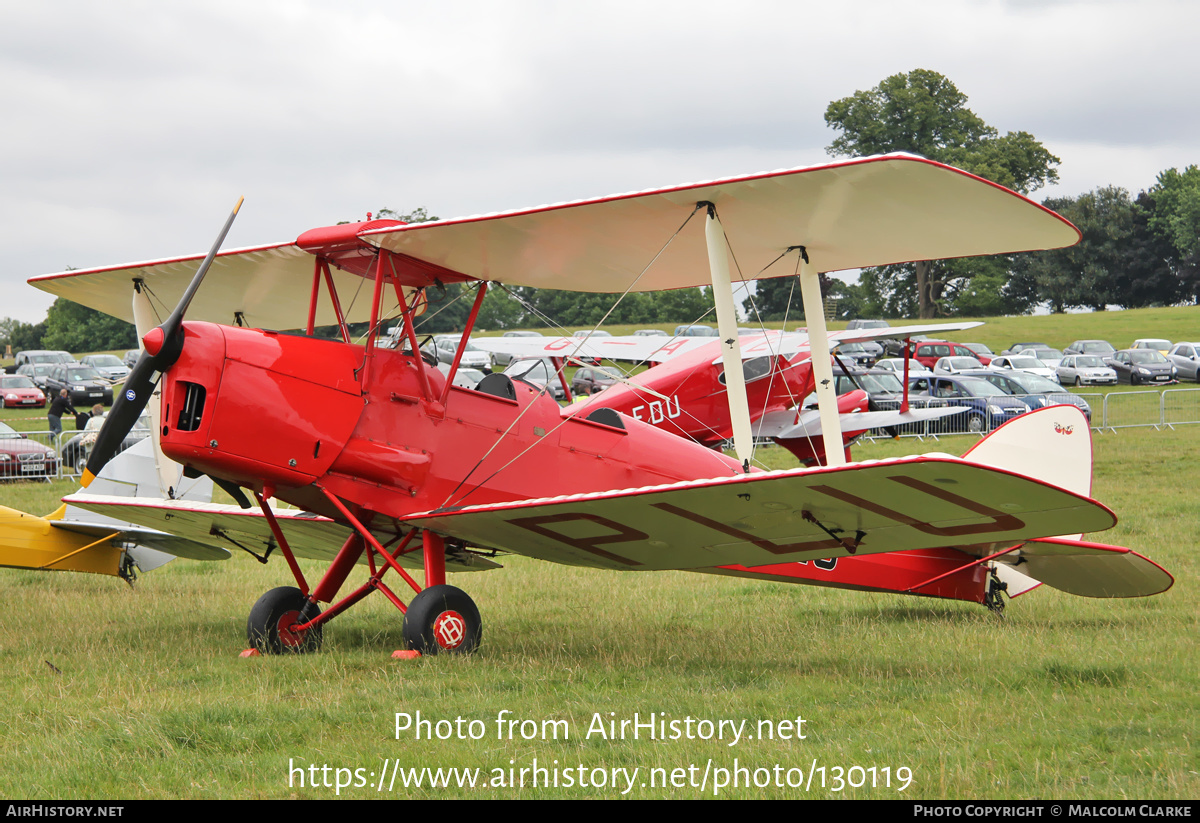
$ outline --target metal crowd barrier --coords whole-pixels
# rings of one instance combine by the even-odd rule
[[[39,480],[46,481],[63,476],[60,455],[60,438],[49,431],[41,432],[23,432],[0,435],[0,478],[7,480]],[[65,431],[61,439],[64,444],[70,438]]]
[[[1170,389],[1162,391],[1161,410],[1161,425],[1171,427],[1175,425],[1200,423],[1200,388],[1193,389]]]
[[[1093,430],[1099,431],[1138,427],[1170,428],[1176,425],[1200,424],[1200,388],[1178,388],[1174,389],[1100,393],[1063,393],[1062,397],[1083,398],[1090,408],[1090,425]],[[899,436],[936,439],[939,435],[951,433],[976,433],[982,436],[1015,415],[984,415],[984,431],[972,432],[966,424],[970,412],[903,428]],[[890,434],[881,430],[872,430],[862,439],[891,438]]]
[[[1200,388],[1178,388],[1174,389],[1103,393],[1078,393],[1071,396],[1085,398],[1091,410],[1091,428],[1099,431],[1138,427],[1171,428],[1177,425],[1200,424]],[[0,450],[0,480],[48,480],[79,477],[83,464],[62,459],[63,447],[80,432],[66,429],[57,436],[50,432],[24,432],[0,438],[0,445],[19,439],[21,443],[10,450]],[[968,425],[970,412],[941,419],[903,426],[898,434],[902,437],[937,440],[941,434],[972,433],[982,436],[1016,415],[985,416],[983,431],[973,432]],[[891,438],[891,433],[876,429],[868,432],[861,438],[869,442],[877,438]],[[935,399],[930,405],[945,405]]]

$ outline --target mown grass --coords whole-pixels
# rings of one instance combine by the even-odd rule
[[[723,767],[825,768],[825,788],[727,788],[721,797],[974,798],[1193,798],[1200,794],[1200,769],[1195,750],[1200,683],[1197,653],[1196,466],[1200,464],[1200,425],[1169,431],[1133,429],[1096,436],[1095,496],[1118,513],[1119,525],[1097,539],[1138,548],[1176,576],[1176,586],[1160,597],[1114,601],[1077,598],[1043,587],[1013,601],[1002,620],[972,605],[676,573],[605,573],[506,557],[504,571],[451,577],[478,602],[485,622],[483,650],[475,657],[392,661],[389,652],[402,646],[401,616],[375,595],[328,625],[322,653],[306,657],[239,659],[249,607],[265,590],[291,582],[283,563],[262,566],[244,554],[224,563],[175,562],[128,585],[110,577],[5,570],[0,576],[0,691],[0,798],[328,798],[335,789],[289,781],[289,766],[324,765],[379,773],[386,757],[410,766],[498,769],[553,765],[641,769],[632,797],[711,797],[714,789],[643,787],[649,768],[661,769]],[[1099,336],[1120,345],[1146,335],[1195,340],[1200,314],[1193,308],[1001,319],[954,339],[983,341],[998,350],[1019,339],[1059,345]],[[804,721],[804,740],[608,740],[584,736],[595,714],[620,720],[655,712],[677,719]],[[383,797],[619,797],[614,788],[532,788],[397,788]],[[396,711],[434,719],[484,720],[488,734],[481,741],[396,739]],[[37,513],[49,512],[72,483],[0,485],[0,502]],[[496,739],[495,719],[502,710],[517,720],[568,720],[570,739]],[[975,439],[958,435],[930,443],[881,441],[856,448],[857,459],[933,450],[962,453]],[[835,767],[890,767],[893,787],[833,789]],[[759,455],[769,465],[790,465],[790,457],[769,449]],[[913,784],[899,794],[894,770],[911,768]],[[372,786],[343,789],[341,797],[378,797]],[[15,421],[24,430],[41,430],[38,420]]]
[[[386,757],[410,766],[506,769],[543,765],[640,768],[639,785],[653,768],[715,767],[826,768],[826,788],[729,788],[722,797],[1189,798],[1200,790],[1195,750],[1198,680],[1194,494],[1188,493],[1200,455],[1200,426],[1169,431],[1129,430],[1097,438],[1096,496],[1116,510],[1122,522],[1099,539],[1139,548],[1177,576],[1174,589],[1156,598],[1114,601],[1080,599],[1044,588],[1013,601],[1002,620],[977,606],[675,573],[604,573],[506,557],[504,571],[453,577],[478,603],[485,618],[484,647],[476,657],[392,661],[389,652],[402,646],[400,615],[380,597],[370,598],[328,626],[320,655],[239,660],[249,607],[263,591],[291,581],[282,563],[261,566],[245,555],[224,563],[175,562],[128,585],[106,577],[9,571],[0,577],[0,687],[7,697],[0,721],[0,796],[75,798],[331,797],[333,788],[289,785],[289,766],[323,765],[380,772]],[[655,712],[674,719],[805,720],[803,740],[671,741],[585,739],[593,715],[620,720]],[[420,711],[426,719],[484,720],[488,735],[477,741],[396,739],[394,714]],[[409,797],[616,797],[618,789],[529,788],[397,789],[391,795]],[[880,787],[833,791],[833,766],[910,767],[914,780],[906,792]],[[495,718],[506,709],[511,719],[567,720],[570,739],[496,739]],[[635,786],[631,797],[697,797],[700,789]],[[855,457],[881,457],[913,451],[913,442],[863,445]],[[22,483],[45,498],[33,510],[49,510],[61,486]],[[929,448],[960,453],[973,439],[948,436]],[[372,787],[342,789],[342,797],[375,797]]]

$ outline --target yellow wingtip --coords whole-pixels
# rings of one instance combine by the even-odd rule
[[[89,470],[85,468],[81,477],[81,483],[82,487],[87,488],[96,477]]]

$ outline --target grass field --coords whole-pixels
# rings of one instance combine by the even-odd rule
[[[264,590],[290,582],[283,563],[263,567],[246,555],[211,565],[183,560],[143,576],[133,588],[108,577],[11,571],[0,576],[0,687],[7,696],[0,726],[0,796],[8,798],[332,797],[338,774],[303,771],[303,788],[291,768],[327,765],[368,786],[342,788],[342,797],[375,797],[379,772],[400,766],[482,769],[481,782],[508,770],[555,764],[598,782],[599,769],[640,769],[628,797],[711,797],[719,769],[780,767],[782,783],[818,768],[810,788],[721,788],[721,797],[976,798],[1190,798],[1200,791],[1195,750],[1198,712],[1195,496],[1175,487],[1193,484],[1200,453],[1200,426],[1171,431],[1135,430],[1097,437],[1096,496],[1116,510],[1122,522],[1101,539],[1138,548],[1176,575],[1175,588],[1155,598],[1118,601],[1086,600],[1043,588],[1012,601],[1003,620],[967,604],[733,580],[683,573],[629,574],[593,572],[508,557],[505,571],[458,576],[450,581],[470,591],[485,617],[484,647],[475,658],[392,661],[389,652],[402,646],[400,615],[382,599],[370,599],[329,625],[320,655],[240,660],[248,608]],[[647,740],[587,738],[593,720],[632,720],[634,716],[740,722],[757,738],[759,721],[793,721],[781,730],[802,740]],[[525,788],[393,788],[390,795],[410,797],[617,797],[609,770],[606,787],[573,787]],[[481,740],[396,738],[395,712],[433,720],[478,720]],[[496,739],[496,717],[537,722],[535,739]],[[892,788],[837,787],[837,767],[875,770],[839,773],[855,781],[891,779]],[[23,484],[44,498],[33,510],[48,510],[65,485]],[[859,451],[861,457],[891,456],[913,446],[886,442]],[[543,739],[542,721],[566,721],[569,739]],[[972,439],[944,437],[937,449],[960,452]],[[684,786],[652,788],[675,771]],[[911,785],[898,792],[899,768],[911,770]]]
[[[1200,796],[1200,767],[1195,750],[1200,706],[1195,490],[1200,454],[1200,425],[1173,430],[1133,429],[1096,436],[1095,496],[1118,513],[1119,524],[1096,539],[1137,548],[1176,576],[1176,586],[1159,597],[1117,601],[1075,598],[1044,586],[1012,602],[1001,620],[978,606],[676,573],[619,574],[561,567],[508,557],[503,571],[450,577],[476,599],[484,618],[484,647],[475,657],[393,661],[389,652],[402,646],[400,614],[376,595],[328,625],[320,655],[240,660],[249,608],[264,590],[291,582],[284,563],[262,566],[244,554],[222,564],[179,560],[140,578],[132,589],[119,580],[86,575],[6,571],[0,575],[0,688],[6,696],[0,718],[0,798],[313,798],[350,797],[590,798],[626,797],[1187,799]],[[475,787],[411,787],[390,779],[396,763],[402,768],[480,769]],[[609,739],[598,734],[594,723],[635,719],[678,721],[680,739]],[[44,514],[71,485],[9,483],[0,502]],[[856,449],[859,460],[933,449],[961,454],[975,439],[956,435],[932,444],[881,442]],[[396,733],[397,712],[434,722],[461,719],[463,736],[417,740],[411,729]],[[1056,338],[1024,327],[1003,330],[1002,346],[1022,338],[1062,345],[1078,337],[1119,337],[1094,328]],[[1188,334],[1170,334],[1158,326],[1128,335],[1197,338],[1194,312]],[[724,739],[687,739],[709,729],[698,721],[723,722]]]

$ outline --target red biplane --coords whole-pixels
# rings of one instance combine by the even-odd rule
[[[472,342],[478,348],[522,358],[548,359],[554,364],[565,394],[571,397],[563,366],[569,362],[581,363],[603,359],[655,364],[653,368],[624,379],[601,392],[581,400],[568,413],[585,416],[603,406],[706,446],[717,447],[732,437],[732,421],[720,342],[710,337],[661,338],[632,336],[591,338],[563,337],[480,338]],[[815,389],[807,332],[781,333],[767,330],[739,335],[748,409],[756,437],[771,437],[808,465],[824,462],[824,447],[815,411],[797,408]],[[956,407],[910,408],[907,399],[896,409],[879,410],[871,407],[866,392],[860,389],[837,399],[845,446],[870,429],[882,429],[935,420],[964,411]],[[829,344],[888,338],[908,339],[917,334],[942,333],[978,327],[979,321],[837,332],[829,335]]]
[[[403,612],[405,641],[419,652],[470,651],[481,641],[480,613],[466,593],[445,583],[445,571],[495,568],[494,556],[507,551],[568,564],[623,570],[675,569],[799,580],[798,569],[902,551],[937,559],[938,575],[881,563],[877,582],[834,580],[833,585],[927,594],[952,581],[975,600],[988,596],[997,559],[1076,593],[1104,596],[1146,595],[1169,587],[1171,577],[1134,551],[1080,541],[1080,534],[1112,527],[1114,514],[1090,497],[1090,444],[1082,417],[1072,407],[1048,409],[1000,430],[964,459],[941,455],[846,463],[816,272],[917,260],[1060,247],[1077,242],[1078,232],[1062,218],[1001,187],[946,166],[908,155],[889,155],[485,216],[410,225],[381,220],[311,230],[294,241],[217,254],[222,237],[195,271],[196,257],[57,274],[30,281],[42,288],[137,323],[146,347],[92,452],[85,480],[100,469],[144,406],[158,410],[161,449],[194,475],[206,474],[250,508],[241,490],[251,490],[259,512],[188,503],[75,496],[71,502],[176,533],[243,546],[248,538],[284,555],[297,584],[267,592],[250,611],[250,644],[269,652],[315,650],[325,623],[377,589]],[[542,389],[496,374],[465,390],[435,369],[421,358],[415,324],[426,290],[454,282],[479,283],[458,354],[464,349],[489,282],[614,293],[713,284],[736,459],[603,407],[584,415],[560,408]],[[771,472],[751,470],[752,428],[733,309],[728,243],[755,278],[796,274],[806,305],[826,467]],[[405,341],[396,351],[378,346],[381,324],[398,312]],[[329,568],[313,587],[302,574],[296,556],[328,558]],[[296,294],[308,294],[305,335],[272,331],[296,327]],[[406,605],[383,580],[391,569],[416,593]],[[338,598],[356,564],[369,567],[367,582]],[[370,321],[364,342],[352,341],[349,323]],[[315,328],[338,325],[342,341],[318,339]],[[1050,445],[1066,449],[1067,461],[1046,461]],[[1020,464],[1025,442],[1037,444],[1036,459]],[[155,302],[175,309],[155,326]],[[298,512],[273,509],[272,497],[292,503]],[[408,574],[423,568],[424,586]]]

